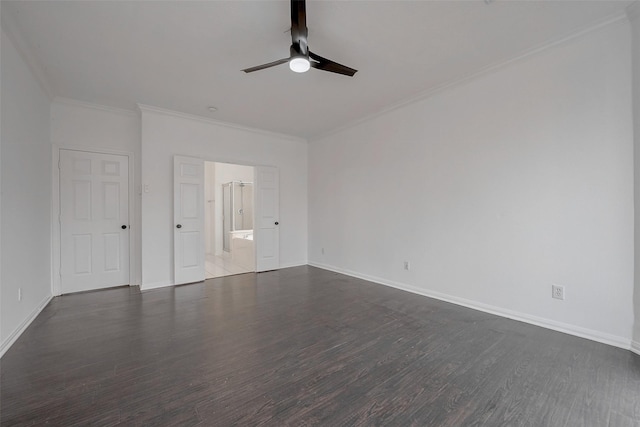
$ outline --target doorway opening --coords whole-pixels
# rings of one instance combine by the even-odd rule
[[[205,275],[207,279],[256,271],[256,251],[254,238],[254,226],[255,222],[254,207],[254,178],[255,174],[254,167],[242,165],[217,162],[205,162],[204,186],[205,198]]]

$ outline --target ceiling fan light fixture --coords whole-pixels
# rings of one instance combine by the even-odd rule
[[[290,46],[290,54],[288,58],[284,58],[268,63],[241,70],[246,73],[250,73],[288,63],[291,70],[297,73],[303,73],[308,71],[312,67],[318,70],[328,72],[344,75],[353,77],[357,70],[338,63],[323,57],[310,51],[307,43],[308,30],[306,23],[306,0],[291,0],[291,25],[290,29],[292,42]],[[309,62],[313,59],[313,63]]]
[[[289,62],[289,66],[291,70],[297,73],[302,73],[307,72],[310,68],[310,61],[305,57],[301,56],[297,56],[292,58]]]

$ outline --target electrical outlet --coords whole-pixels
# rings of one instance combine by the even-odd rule
[[[562,300],[564,300],[564,286],[552,285],[552,298]]]
[[[22,299],[22,290],[20,287],[18,290],[18,301],[20,302]]]
[[[409,261],[404,261],[404,270],[408,270],[406,271],[410,270],[410,265]]]

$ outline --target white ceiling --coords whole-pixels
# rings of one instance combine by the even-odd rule
[[[242,69],[288,56],[290,15],[288,1],[234,1],[111,1],[97,2],[35,1],[1,2],[3,19],[10,19],[43,69],[54,95],[109,106],[134,110],[137,102],[261,129],[308,138],[327,132],[429,90],[455,80],[621,13],[631,1],[496,1],[486,4],[484,0],[458,1],[307,1],[310,49],[316,53],[360,70],[353,78],[315,70],[302,74],[293,73],[284,65],[251,74],[242,73]],[[219,108],[215,114],[206,110],[211,104]]]

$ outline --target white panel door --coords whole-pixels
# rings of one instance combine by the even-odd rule
[[[258,272],[279,269],[279,173],[278,168],[272,167],[262,167],[256,167],[256,190],[255,223],[254,238],[256,245],[256,271]]]
[[[70,150],[60,150],[60,216],[61,238],[61,292],[66,293],[90,290],[129,284],[129,180],[128,156],[102,154]]]
[[[193,283],[205,280],[205,231],[204,208],[204,161],[199,159],[186,157],[174,156],[174,276],[175,284]]]

